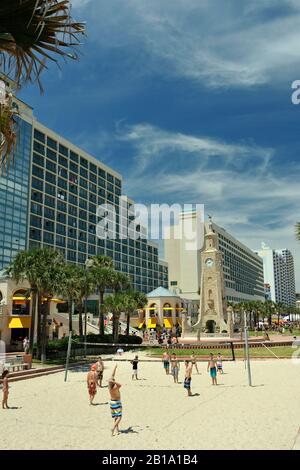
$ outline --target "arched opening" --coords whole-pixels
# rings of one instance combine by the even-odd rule
[[[165,303],[163,306],[163,311],[164,317],[171,318],[172,316],[172,308],[170,304],[169,303]]]
[[[208,320],[206,323],[206,329],[207,333],[215,333],[216,329],[216,322],[213,320]]]
[[[19,315],[17,316],[26,315],[30,315],[30,298],[28,295],[28,290],[24,289],[18,289],[14,294],[12,300],[13,300],[12,305],[12,315]]]
[[[157,315],[157,305],[154,303],[150,305],[149,310],[149,317],[152,318],[156,317]]]

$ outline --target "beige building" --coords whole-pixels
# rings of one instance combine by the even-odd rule
[[[201,273],[201,254],[203,250],[204,235],[208,230],[208,223],[197,225],[196,212],[191,211],[187,213],[180,213],[178,226],[165,228],[164,251],[164,257],[168,264],[169,274],[169,289],[176,294],[188,299],[195,300],[199,299],[200,295]],[[226,301],[233,302],[256,300],[264,301],[264,284],[263,263],[260,257],[222,228],[212,222],[212,228],[217,237],[216,243],[217,249],[222,252],[222,261]],[[187,239],[185,227],[187,222],[196,234],[197,244],[193,249],[193,244]]]

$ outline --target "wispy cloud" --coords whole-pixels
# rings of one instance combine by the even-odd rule
[[[300,38],[299,22],[300,16],[300,3],[296,0],[263,0],[243,3],[235,0],[228,0],[224,2],[217,0],[176,0],[163,2],[159,0],[115,0],[111,2],[104,0],[91,0],[80,7],[86,6],[85,10],[88,20],[88,27],[91,38],[98,43],[100,48],[106,49],[121,48],[139,51],[144,51],[144,60],[137,65],[144,73],[158,71],[166,76],[179,76],[203,83],[210,87],[248,87],[268,83],[274,83],[287,77],[299,63],[299,55],[298,46]]]
[[[261,242],[266,241],[278,248],[287,246],[297,254],[297,243],[294,237],[294,226],[297,216],[300,212],[299,189],[300,165],[293,164],[292,172],[287,163],[285,168],[276,165],[276,153],[273,149],[260,147],[252,144],[222,142],[217,139],[169,132],[144,123],[118,130],[117,138],[132,143],[132,158],[125,181],[125,190],[139,201],[166,203],[204,203],[207,211],[214,214],[216,222],[222,225],[253,249],[259,248]],[[297,273],[300,280],[300,259],[297,258]]]

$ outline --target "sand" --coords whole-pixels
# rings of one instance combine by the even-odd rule
[[[294,447],[300,424],[300,365],[293,364],[291,360],[252,361],[253,387],[247,386],[247,375],[243,362],[224,362],[224,375],[219,378],[219,385],[213,388],[204,363],[199,364],[201,375],[193,374],[192,392],[199,395],[188,398],[182,384],[175,385],[171,376],[166,376],[161,363],[141,363],[139,372],[141,381],[131,381],[131,364],[122,362],[118,365],[117,378],[122,384],[122,398],[124,410],[120,436],[111,437],[112,420],[108,404],[109,398],[107,388],[99,389],[95,400],[96,406],[90,406],[86,386],[86,372],[78,369],[69,373],[68,383],[64,382],[64,372],[29,380],[11,383],[9,402],[16,409],[0,410],[0,449],[192,449],[290,449]],[[105,379],[109,376],[113,366],[112,362],[106,362]],[[183,377],[183,366],[180,373],[180,381]]]

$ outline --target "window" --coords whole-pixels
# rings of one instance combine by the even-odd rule
[[[34,163],[43,167],[44,167],[44,157],[43,157],[38,154],[34,152],[33,153],[33,161]]]
[[[56,226],[56,233],[62,235],[66,235],[66,229],[64,225],[57,223]]]
[[[43,237],[43,238],[44,243],[52,244],[53,246],[54,242],[54,235],[52,233],[44,232]]]
[[[67,184],[66,180],[62,179],[63,178],[58,177],[58,186],[63,189],[67,189]]]
[[[46,174],[46,181],[53,184],[56,184],[56,175],[47,171]]]
[[[68,156],[68,149],[64,146],[60,144],[59,147],[59,151],[61,154],[66,156],[67,158]]]
[[[80,163],[83,167],[88,168],[88,161],[82,157],[80,157]]]
[[[51,149],[57,150],[57,142],[51,138],[49,137],[47,137],[47,143],[48,147],[53,148]]]
[[[98,169],[98,175],[105,179],[106,177],[106,173],[103,169],[99,168]]]
[[[39,192],[35,191],[32,194],[32,200],[42,203],[43,201],[43,194]]]
[[[46,162],[46,169],[52,171],[54,173],[56,173],[57,169],[57,167],[55,163],[47,159]]]
[[[54,220],[55,213],[54,210],[47,207],[45,207],[44,210],[44,217],[47,218]]]
[[[45,195],[45,205],[47,205],[54,208],[55,206],[55,199],[47,195]]]
[[[42,219],[39,217],[32,215],[31,214],[30,221],[30,225],[31,225],[37,228],[41,228],[42,226]]]
[[[48,158],[53,161],[56,162],[57,160],[56,152],[55,152],[52,150],[48,148],[47,149],[46,154],[47,158]]]
[[[54,223],[53,221],[45,220],[44,221],[44,229],[48,231],[53,232],[54,230]]]
[[[66,200],[66,192],[62,190],[58,190],[57,195],[58,199],[65,200]]]
[[[56,245],[63,247],[65,247],[66,241],[65,237],[58,235],[56,235]]]
[[[33,148],[36,152],[38,152],[43,155],[44,155],[45,151],[45,146],[40,143],[36,141],[34,141]]]
[[[32,202],[31,205],[31,212],[38,215],[42,215],[42,206],[39,204]]]
[[[44,173],[43,169],[40,168],[34,165],[32,167],[32,173],[33,175],[38,177],[42,179],[44,178]]]
[[[30,238],[31,238],[35,240],[41,240],[41,231],[39,230],[34,229],[30,229]]]
[[[80,175],[86,178],[88,178],[88,174],[87,170],[81,167],[80,170]]]
[[[78,158],[79,160],[78,154],[77,154],[72,151],[70,151],[70,159],[74,162],[78,163]]]
[[[36,129],[34,129],[34,138],[38,140],[43,143],[45,143],[45,134],[44,134]]]
[[[66,215],[62,213],[58,212],[57,215],[57,222],[60,222],[64,224],[66,223]]]
[[[107,173],[107,180],[112,183],[114,183],[114,178],[111,174]]]
[[[63,202],[59,200],[57,202],[57,209],[61,211],[66,212],[67,210],[67,205]]]
[[[32,187],[36,189],[40,189],[38,190],[43,191],[43,181],[37,179],[33,177],[32,178]]]
[[[67,179],[68,178],[68,174],[67,170],[61,167],[58,167],[58,174],[59,176]]]

